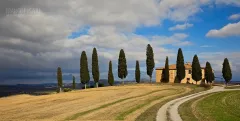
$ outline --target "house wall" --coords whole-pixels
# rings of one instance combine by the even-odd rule
[[[185,70],[185,75],[186,73],[185,78],[180,82],[183,83],[187,83],[189,77],[189,83],[191,83],[196,84],[196,80],[195,82],[192,78],[192,76],[193,75],[189,74],[189,70]],[[169,83],[174,83],[176,76],[176,70],[169,70]],[[162,76],[162,70],[156,70],[156,82],[161,82]],[[202,71],[202,77],[204,80],[204,74],[205,76],[204,70],[203,68]],[[200,84],[201,84],[201,81],[198,81],[197,84]]]
[[[157,83],[161,82],[161,80],[162,70],[156,70],[156,81]]]

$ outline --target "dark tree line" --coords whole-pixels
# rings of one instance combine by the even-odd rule
[[[76,89],[75,76],[73,76],[72,89]]]
[[[58,67],[57,70],[57,76],[58,84],[59,92],[62,92],[62,88],[63,84],[62,79],[62,72],[60,67]]]
[[[150,44],[147,45],[146,54],[146,62],[147,74],[150,78],[150,84],[152,80],[152,73],[155,66],[154,57],[153,49]]]
[[[137,83],[140,83],[141,74],[140,70],[139,61],[136,61],[135,74],[135,79]]]
[[[118,65],[118,77],[122,79],[122,83],[124,84],[124,80],[127,76],[128,74],[127,67],[127,63],[124,50],[122,49],[121,49],[119,54]]]
[[[109,64],[108,77],[108,82],[110,86],[113,86],[114,82],[114,76],[112,70],[112,62],[110,60]]]
[[[164,76],[162,78],[164,83],[168,83],[169,81],[169,70],[168,57],[166,57],[165,66],[162,72],[162,76]]]
[[[206,62],[205,73],[205,78],[208,84],[209,82],[211,85],[213,80],[214,82],[215,77],[210,63],[208,62]]]
[[[88,82],[89,84],[90,79],[88,67],[88,61],[87,56],[85,51],[82,51],[80,59],[80,82],[85,85],[85,90],[87,87]],[[181,47],[178,50],[176,65],[176,69],[177,73],[176,78],[178,79],[174,82],[177,83],[181,83],[181,80],[185,78],[186,74],[185,73],[185,69],[184,58]],[[124,84],[124,80],[127,76],[128,74],[127,65],[127,61],[124,50],[122,48],[119,53],[118,64],[118,77],[122,80],[122,84]],[[150,44],[147,45],[146,54],[146,68],[147,74],[150,78],[150,84],[152,79],[152,74],[155,66],[153,49]],[[100,75],[98,61],[98,57],[97,50],[96,48],[93,48],[92,57],[92,73],[93,79],[97,88],[99,83]],[[197,55],[194,55],[192,62],[192,77],[196,82],[196,83],[202,79],[202,71],[199,60]],[[232,78],[232,74],[231,69],[229,62],[227,58],[225,58],[223,64],[222,72],[224,80],[225,78],[226,85],[229,83]],[[206,61],[206,66],[204,70],[204,74],[206,82],[211,84],[214,81],[215,77],[213,70],[210,63]],[[162,73],[162,82],[166,82],[165,83],[169,82],[169,62],[168,57],[166,57],[165,64],[165,66]],[[62,90],[63,85],[62,76],[62,71],[60,67],[58,67],[57,70],[57,75],[58,87],[60,93]],[[109,61],[108,80],[109,85],[114,85],[114,76],[112,70],[112,61]],[[135,72],[135,79],[137,83],[140,83],[141,75],[140,66],[139,61],[136,61]],[[73,75],[72,88],[75,89],[76,87],[75,77]]]
[[[85,51],[83,51],[80,58],[80,75],[81,83],[85,85],[85,88],[86,90],[87,86],[86,84],[89,82],[90,78],[88,67],[88,65],[87,56]]]
[[[179,48],[177,56],[176,68],[177,70],[177,78],[178,78],[176,83],[181,83],[181,80],[185,78],[185,72],[184,57],[182,51],[182,50],[183,49]]]
[[[232,74],[231,69],[229,62],[227,58],[225,58],[223,63],[222,74],[223,77],[226,83],[226,87],[232,78]]]
[[[92,54],[92,75],[97,88],[98,88],[98,84],[99,78],[100,74],[99,76],[99,69],[98,60],[98,56],[96,48],[94,48]]]
[[[197,82],[201,80],[202,78],[202,70],[199,62],[198,57],[197,55],[194,55],[192,63],[192,80],[193,78],[196,82],[197,85]]]

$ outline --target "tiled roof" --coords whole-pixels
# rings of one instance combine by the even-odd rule
[[[192,65],[190,63],[186,63],[185,65],[185,69],[188,69],[186,70],[191,69],[192,69]],[[170,66],[169,64],[169,69],[172,70],[176,70],[176,64],[171,64]],[[160,68],[156,68],[156,70],[162,70],[166,67],[158,67]],[[204,67],[200,67],[203,69],[204,69]]]

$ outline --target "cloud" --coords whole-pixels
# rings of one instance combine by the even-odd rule
[[[232,20],[236,20],[240,19],[240,14],[234,14],[228,17],[230,18],[227,19]]]
[[[240,6],[240,1],[238,0],[215,0],[215,3],[218,4],[224,4],[229,5]]]
[[[79,73],[79,59],[82,51],[86,50],[89,62],[89,68],[91,68],[91,53],[93,47],[97,47],[99,58],[101,78],[104,78],[108,70],[108,61],[113,60],[113,68],[117,69],[117,60],[120,48],[124,48],[126,54],[129,68],[134,68],[136,59],[140,61],[141,67],[145,67],[145,52],[147,44],[151,44],[154,49],[156,66],[163,64],[166,56],[175,57],[176,55],[174,48],[167,48],[163,45],[182,46],[192,45],[190,41],[186,41],[188,34],[176,33],[170,36],[162,35],[147,37],[140,35],[134,34],[134,30],[140,26],[148,27],[151,26],[161,25],[164,20],[168,20],[176,22],[183,22],[188,20],[197,13],[201,11],[201,6],[207,4],[207,0],[159,0],[120,0],[105,0],[101,1],[91,0],[73,0],[69,1],[63,0],[23,0],[19,1],[15,0],[13,1],[0,1],[0,66],[0,71],[10,70],[15,73],[4,74],[9,76],[14,75],[19,75],[19,68],[23,74],[28,74],[28,71],[32,71],[35,73],[49,71],[49,73],[55,73],[57,67],[61,66],[64,73]],[[19,9],[29,9],[31,8],[37,9],[34,13],[26,13],[18,14]],[[70,37],[74,32],[83,32],[78,36]],[[12,9],[15,13],[7,10],[8,8]]]
[[[198,55],[201,65],[202,66],[204,67],[206,63],[206,61],[210,62],[213,69],[214,69],[215,73],[216,76],[218,77],[222,77],[222,66],[224,59],[224,58],[228,58],[230,63],[231,69],[233,74],[233,78],[232,80],[238,81],[239,76],[237,76],[240,72],[240,68],[239,70],[240,64],[239,62],[240,58],[240,53],[238,52],[202,52],[204,53],[199,53]]]
[[[188,41],[184,41],[184,42],[173,44],[176,46],[188,46],[194,44],[192,42]]]
[[[188,28],[193,27],[193,24],[185,23],[183,24],[177,24],[176,26],[172,27],[169,28],[169,31],[180,30],[184,30]]]
[[[240,34],[240,30],[239,32],[240,28],[240,22],[236,23],[232,23],[228,24],[222,28],[218,30],[214,29],[209,31],[206,35],[208,37],[220,37],[235,36],[239,36]]]
[[[214,46],[208,45],[203,45],[199,47],[204,48],[209,48]]]
[[[165,36],[155,36],[153,37],[151,43],[152,41],[152,45],[158,46],[165,45],[180,46],[185,46],[192,45],[192,43],[188,41],[184,40],[189,36],[187,34],[181,33],[177,33],[173,34],[173,35],[169,37]]]

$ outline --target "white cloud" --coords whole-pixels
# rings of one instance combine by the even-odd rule
[[[209,48],[214,46],[208,45],[203,45],[199,47],[204,48]]]
[[[202,62],[202,66],[205,66],[206,61],[209,61],[211,64],[214,70],[218,72],[221,72],[222,68],[222,63],[223,65],[224,58],[228,58],[231,65],[231,67],[232,71],[236,73],[237,72],[238,74],[240,70],[238,69],[240,66],[239,59],[240,61],[240,53],[238,52],[228,52],[230,53],[224,52],[206,52],[198,54],[200,60],[205,60],[203,61]]]
[[[180,30],[184,30],[188,28],[193,27],[193,24],[185,23],[183,24],[178,24],[175,26],[169,28],[169,31]]]
[[[218,30],[214,29],[209,31],[206,35],[208,37],[220,37],[235,36],[240,36],[240,30],[239,32],[240,28],[240,22],[236,23],[232,23],[228,24],[222,28]]]
[[[173,44],[176,46],[188,46],[194,44],[192,42],[188,41],[184,41],[184,42]]]
[[[27,70],[36,69],[52,69],[55,71],[56,67],[61,66],[65,70],[75,70],[79,69],[79,57],[84,49],[87,53],[90,64],[91,62],[91,53],[93,47],[97,47],[99,56],[100,69],[103,74],[108,71],[108,61],[113,59],[113,67],[116,68],[116,61],[118,57],[119,51],[122,47],[125,50],[128,61],[129,68],[135,67],[135,60],[145,61],[145,52],[147,44],[151,44],[153,47],[155,55],[156,64],[162,64],[164,61],[166,56],[175,57],[176,55],[174,48],[168,49],[163,46],[167,44],[175,46],[185,46],[193,44],[189,41],[185,41],[189,35],[181,33],[177,33],[171,36],[166,36],[162,35],[147,37],[134,34],[133,31],[140,26],[150,26],[161,25],[163,20],[168,20],[176,22],[182,22],[187,21],[193,16],[201,10],[201,6],[210,2],[207,0],[128,0],[104,0],[100,1],[92,0],[73,0],[69,1],[63,0],[37,0],[5,1],[1,0],[0,3],[0,64],[1,69],[15,68],[19,68]],[[10,14],[6,15],[6,8],[36,8],[40,10],[35,15],[14,15]],[[88,25],[90,28],[86,34],[70,40],[68,37],[73,32],[80,30]],[[192,26],[190,23],[186,27]],[[143,68],[145,64],[141,63]],[[180,26],[179,28],[185,28]]]
[[[240,6],[240,1],[238,0],[215,0],[215,3],[218,4],[222,4],[231,5]]]
[[[176,33],[172,36],[175,38],[180,39],[184,39],[188,37],[188,35],[183,33]]]
[[[181,33],[175,33],[175,34],[169,37],[165,36],[155,36],[153,37],[151,43],[152,41],[152,45],[160,46],[162,45],[166,45],[170,44],[168,45],[179,46],[187,46],[193,44],[190,42],[185,40],[188,36],[187,34]]]
[[[236,20],[240,19],[240,13],[238,14],[234,14],[228,17],[230,18],[227,19],[232,20]]]
[[[200,0],[200,1],[202,4],[206,4],[210,3],[211,0]]]

